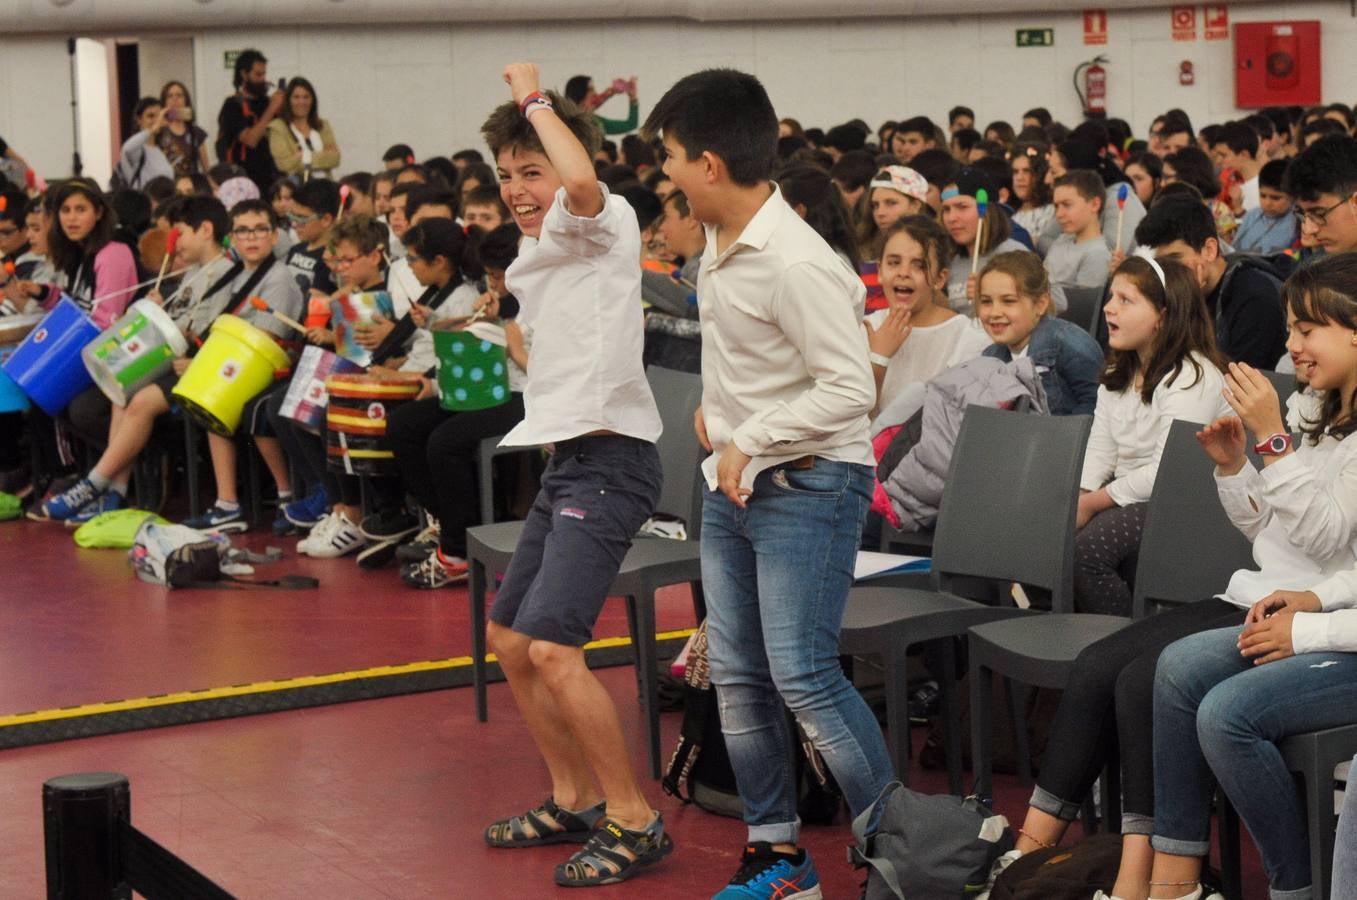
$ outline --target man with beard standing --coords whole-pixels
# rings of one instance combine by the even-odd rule
[[[241,52],[235,62],[233,83],[238,91],[226,99],[219,114],[216,150],[219,160],[241,166],[263,194],[279,176],[266,140],[266,131],[269,124],[281,111],[285,100],[285,91],[279,90],[268,96],[267,60],[259,50],[248,49]]]

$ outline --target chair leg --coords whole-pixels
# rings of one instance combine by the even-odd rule
[[[1313,896],[1318,897],[1328,897],[1332,870],[1332,861],[1335,839],[1335,819],[1333,815],[1333,763],[1323,768],[1322,761],[1312,756],[1307,762],[1306,770],[1299,773],[1302,779],[1307,816],[1311,862]]]
[[[484,563],[473,556],[469,560],[469,588],[473,662],[472,666],[477,718],[480,722],[488,722],[488,704],[487,695],[485,598],[487,587],[487,572]]]
[[[907,646],[890,647],[884,655],[886,705],[887,715],[888,748],[897,779],[907,787],[910,782],[910,728],[908,708]]]
[[[185,474],[188,490],[188,496],[190,517],[196,518],[201,512],[198,464],[198,445],[197,438],[192,421],[185,415],[183,420],[185,432]]]
[[[487,525],[494,522],[493,484],[493,475],[494,445],[486,447],[486,441],[482,441],[479,453],[479,463],[477,468],[481,525]]]
[[[689,583],[692,599],[696,623],[700,624],[707,617],[707,609],[702,582],[698,580]]]
[[[972,649],[969,673],[970,677],[973,773],[977,793],[983,801],[992,801],[992,695],[993,671],[979,661]]]
[[[632,637],[636,652],[642,711],[648,726],[648,749],[652,778],[658,779],[661,775],[659,711],[658,706],[658,690],[655,597],[651,590],[640,596],[628,599],[629,610],[634,604],[634,609]]]
[[[1034,784],[1034,779],[1030,748],[1030,744],[1025,712],[1030,689],[1022,685],[1016,685],[1010,678],[1005,678],[1005,691],[1014,731],[1014,738],[1016,771],[1020,784],[1027,786]]]
[[[1242,896],[1242,881],[1240,835],[1240,821],[1237,813],[1223,791],[1217,791],[1219,806],[1218,833],[1220,850],[1220,872],[1223,890],[1228,900],[1239,900]]]
[[[950,637],[937,642],[937,656],[938,666],[935,670],[938,676],[940,707],[943,719],[946,763],[948,771],[949,791],[956,796],[965,796],[960,706],[956,679],[956,642]]]

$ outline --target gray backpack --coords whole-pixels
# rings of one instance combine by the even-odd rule
[[[994,860],[1014,847],[1014,836],[1006,818],[992,813],[977,797],[958,798],[952,795],[926,795],[892,781],[871,806],[853,821],[853,831],[857,844],[849,848],[849,861],[859,867],[870,867],[863,900],[921,900],[925,898],[961,898],[985,890]]]

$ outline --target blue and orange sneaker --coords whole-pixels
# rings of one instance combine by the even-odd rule
[[[822,896],[818,875],[809,853],[803,849],[794,854],[781,853],[773,850],[771,844],[766,842],[753,842],[745,847],[740,867],[727,886],[714,896],[713,900],[808,900],[821,900]]]

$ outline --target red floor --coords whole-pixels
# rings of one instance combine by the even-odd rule
[[[570,848],[494,852],[484,846],[480,830],[492,819],[536,805],[547,784],[505,686],[494,685],[489,724],[475,723],[471,691],[463,689],[0,751],[0,897],[38,897],[44,893],[40,797],[42,780],[67,772],[113,770],[131,777],[134,824],[239,896],[267,898],[511,898],[581,894],[553,889],[550,872]],[[135,582],[117,551],[78,551],[59,528],[29,523],[0,523],[0,713],[467,654],[469,649],[464,591],[416,593],[395,582],[393,570],[361,573],[349,561],[284,561],[270,571],[314,573],[324,582],[320,592],[163,591]],[[679,850],[651,875],[608,892],[609,896],[658,900],[710,896],[733,871],[744,833],[741,823],[682,806],[645,781],[652,800],[663,811]],[[843,860],[847,823],[806,830],[805,841],[817,858],[828,898],[856,897],[859,877]],[[634,765],[645,769],[632,670],[624,666],[602,671],[632,739]],[[676,589],[661,604],[660,629],[692,625],[686,589]],[[1000,777],[998,807],[1012,819],[1022,814],[1028,790]],[[610,604],[597,634],[625,634],[625,619],[619,604]],[[1264,897],[1256,857],[1245,842],[1250,899]],[[915,769],[914,787],[941,791],[945,778]],[[679,715],[663,716],[666,752],[676,738]]]

